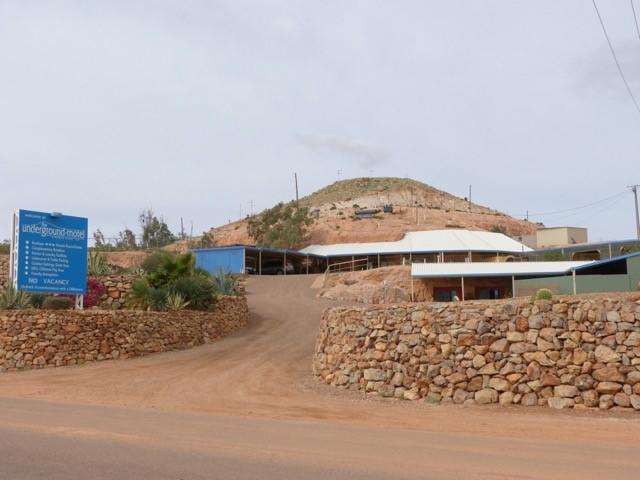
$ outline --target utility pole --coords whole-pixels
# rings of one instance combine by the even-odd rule
[[[180,218],[181,230],[180,237],[181,239],[185,239],[186,238],[184,228],[183,218],[182,217]]]
[[[300,207],[299,206],[299,202],[298,185],[298,181],[297,172],[294,172],[295,185],[296,201],[296,208]]]
[[[636,220],[637,239],[639,239],[640,241],[640,217],[638,203],[638,197],[637,193],[638,191],[638,187],[640,187],[640,185],[636,184],[637,185],[633,185],[629,186],[634,195],[635,218]]]
[[[253,216],[253,212],[254,202],[253,200],[250,200],[250,216]]]

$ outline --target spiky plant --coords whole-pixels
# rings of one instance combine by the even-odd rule
[[[100,276],[109,275],[112,271],[111,267],[104,256],[95,251],[90,251],[88,258],[88,274],[93,277]]]
[[[171,293],[166,296],[165,306],[168,311],[179,311],[183,310],[189,306],[190,302],[184,299],[184,297],[178,293]]]
[[[11,284],[7,283],[0,294],[0,309],[25,309],[31,307],[31,296],[26,292],[17,290]]]
[[[230,274],[226,273],[221,268],[218,273],[212,276],[213,285],[217,294],[222,295],[237,295],[238,285],[238,278]]]

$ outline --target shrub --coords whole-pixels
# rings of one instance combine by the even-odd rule
[[[195,265],[195,257],[190,253],[186,253],[181,255],[165,257],[153,271],[148,270],[147,279],[150,285],[154,287],[168,287],[174,282],[180,278],[192,275],[196,272]],[[202,272],[200,269],[198,272]]]
[[[541,300],[545,300],[549,301],[553,299],[553,294],[550,290],[546,288],[542,288],[537,291],[534,298],[535,301]]]
[[[94,277],[99,276],[103,276],[112,273],[111,266],[107,262],[106,258],[102,255],[95,251],[90,251],[88,258],[88,265],[87,263],[89,277],[90,276]]]
[[[215,289],[216,293],[220,295],[238,295],[238,278],[230,274],[225,273],[221,268],[218,273],[212,277],[213,284]]]
[[[100,303],[102,297],[106,292],[106,288],[98,279],[89,277],[87,281],[87,293],[83,297],[83,306],[86,308],[90,308],[96,306]]]
[[[133,281],[127,299],[129,306],[139,308],[145,310],[149,308],[151,303],[151,287],[147,281],[143,278]]]
[[[491,227],[490,232],[503,234],[505,235],[508,233],[507,232],[506,228],[502,225],[500,225],[496,224]]]
[[[184,309],[191,303],[185,300],[179,293],[170,293],[166,299],[166,309],[169,311],[179,311]]]
[[[44,299],[42,307],[43,309],[54,310],[65,310],[73,308],[74,304],[72,299],[68,297],[58,296],[49,296]]]
[[[0,309],[25,309],[31,307],[31,296],[26,292],[17,290],[11,284],[7,283],[0,295]]]
[[[47,295],[43,293],[31,293],[30,296],[31,302],[30,302],[32,307],[37,309],[41,309],[43,306],[44,301],[47,297]]]
[[[557,251],[548,251],[543,254],[543,260],[546,261],[561,261],[563,260],[563,256],[561,252]]]
[[[145,258],[141,265],[142,270],[147,273],[152,273],[157,271],[164,262],[173,257],[171,253],[163,251],[157,251]]]
[[[170,287],[172,293],[180,295],[183,299],[189,303],[189,307],[196,310],[205,310],[209,308],[211,304],[215,299],[216,289],[214,283],[211,278],[200,275],[191,275],[193,276],[184,277],[177,280]]]

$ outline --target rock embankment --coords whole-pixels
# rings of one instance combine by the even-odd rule
[[[186,310],[175,312],[159,312],[128,310],[109,311],[101,310],[0,310],[0,371],[26,370],[36,368],[64,366],[104,360],[130,358],[158,352],[184,349],[214,341],[231,333],[246,325],[248,320],[248,309],[245,297],[219,297],[214,310],[209,312],[190,311]]]
[[[519,301],[442,303],[330,308],[324,312],[313,363],[314,372],[323,382],[340,387],[361,390],[370,394],[411,400],[424,399],[431,403],[489,404],[586,408],[640,410],[640,294],[621,294],[613,296],[565,297],[549,302],[531,302],[525,299]]]

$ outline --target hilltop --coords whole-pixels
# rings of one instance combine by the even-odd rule
[[[405,233],[410,231],[452,228],[463,228],[473,230],[491,230],[500,229],[513,237],[536,232],[537,224],[516,219],[494,209],[479,205],[415,180],[389,177],[378,178],[360,178],[338,181],[300,199],[301,206],[307,207],[318,217],[309,229],[308,244],[318,244],[352,242],[393,241],[401,239]],[[219,245],[253,242],[247,233],[247,219],[210,229]],[[393,214],[378,213],[374,218],[354,219],[355,211],[362,208],[381,209],[385,205],[393,205]]]

